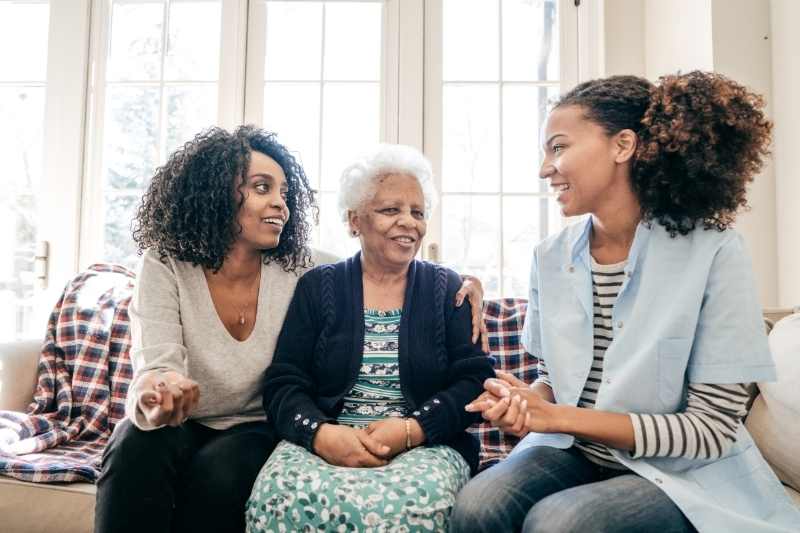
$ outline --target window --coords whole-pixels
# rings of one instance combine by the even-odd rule
[[[0,49],[6,51],[0,55],[0,125],[0,159],[4,165],[0,178],[0,248],[6,252],[0,259],[0,340],[42,336],[42,330],[31,323],[34,286],[33,261],[36,238],[37,193],[40,189],[43,155],[43,137],[46,83],[49,7],[47,2],[35,1],[0,1]]]
[[[95,258],[134,267],[138,258],[131,234],[131,224],[142,194],[156,167],[164,163],[173,151],[200,131],[218,122],[218,91],[221,38],[221,0],[105,0],[100,20],[105,31],[96,35],[99,42],[94,97],[95,111],[91,134],[94,150],[87,177],[89,193],[84,201],[85,212],[90,221],[85,239]]]
[[[357,241],[348,238],[336,206],[336,194],[339,176],[344,167],[358,152],[381,140],[381,67],[384,1],[307,1],[299,2],[266,0],[265,5],[265,24],[257,29],[264,30],[265,48],[263,72],[263,113],[261,123],[267,129],[278,132],[279,138],[298,155],[313,187],[319,191],[320,223],[313,237],[316,245],[342,256],[351,255],[357,248]],[[248,80],[257,83],[262,80]]]
[[[7,165],[0,179],[7,192],[0,201],[0,240],[11,253],[0,261],[0,340],[40,334],[48,312],[67,280],[93,262],[110,261],[133,267],[138,260],[131,236],[132,219],[150,177],[175,149],[206,127],[254,123],[274,132],[297,155],[320,196],[320,224],[313,237],[315,245],[343,256],[352,253],[359,243],[348,237],[335,205],[338,177],[345,163],[366,147],[382,140],[420,147],[433,162],[441,197],[430,223],[422,255],[482,278],[488,297],[526,295],[530,251],[535,243],[558,228],[561,222],[551,198],[537,178],[541,124],[547,99],[576,82],[579,64],[585,76],[594,59],[578,64],[578,52],[593,49],[583,34],[592,35],[571,0],[70,0],[0,0],[0,47],[16,52],[0,55],[0,119],[4,124],[0,154]],[[34,284],[33,257],[38,241],[49,242],[50,255],[43,284]]]
[[[480,276],[488,297],[527,297],[528,277],[533,245],[562,226],[559,211],[538,174],[540,162],[540,134],[548,100],[558,94],[561,81],[559,34],[559,3],[555,0],[443,0],[428,18],[442,26],[441,37],[430,44],[428,58],[441,57],[441,69],[426,81],[430,114],[426,112],[427,130],[432,133],[426,140],[426,150],[438,167],[440,178],[441,202],[434,240],[441,240],[441,260],[459,271]],[[480,36],[476,39],[475,28],[481,28]]]

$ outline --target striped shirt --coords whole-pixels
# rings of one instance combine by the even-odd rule
[[[650,457],[678,457],[716,459],[726,454],[736,439],[736,433],[744,415],[748,396],[745,384],[700,384],[690,383],[688,387],[687,407],[683,412],[672,414],[629,414],[634,430],[635,447],[631,454],[631,458]],[[626,262],[609,265],[598,264],[592,259],[594,334],[593,360],[590,372],[578,403],[578,407],[593,409],[602,381],[605,352],[613,341],[612,312],[625,277]],[[598,464],[612,468],[624,468],[603,444],[577,439],[574,444],[590,460]],[[538,381],[551,386],[545,361],[540,357]]]
[[[357,427],[365,426],[372,422],[391,416],[400,417],[406,416],[407,406],[401,389],[398,356],[398,337],[402,313],[400,309],[388,311],[365,309],[364,314],[365,329],[362,361],[356,383],[343,401],[343,409],[337,419],[339,423]]]

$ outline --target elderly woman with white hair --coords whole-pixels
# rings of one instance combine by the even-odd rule
[[[361,251],[345,261],[312,269],[300,278],[278,341],[273,362],[264,375],[264,407],[282,440],[256,480],[247,508],[248,531],[363,530],[446,530],[455,496],[477,467],[479,446],[476,438],[465,431],[478,418],[463,407],[482,390],[482,381],[494,375],[491,361],[473,341],[470,304],[455,307],[455,295],[462,283],[455,271],[416,259],[435,196],[430,163],[416,150],[407,146],[383,145],[347,168],[342,175],[339,206],[352,236],[360,239]]]

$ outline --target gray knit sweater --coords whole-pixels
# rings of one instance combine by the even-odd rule
[[[246,340],[240,342],[231,336],[216,313],[202,267],[168,258],[163,264],[156,254],[149,251],[144,254],[139,267],[136,286],[130,308],[132,342],[131,357],[134,373],[125,413],[138,428],[148,430],[157,428],[148,423],[136,402],[136,386],[142,375],[153,371],[174,370],[198,382],[200,391],[199,406],[190,416],[194,420],[213,429],[225,429],[240,423],[266,419],[262,404],[262,381],[265,370],[271,363],[277,339],[298,279],[306,270],[300,268],[296,274],[286,272],[276,264],[263,265],[261,276],[255,328]],[[312,261],[317,265],[336,261],[335,256],[315,250]]]

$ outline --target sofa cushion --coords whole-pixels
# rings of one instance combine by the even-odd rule
[[[55,484],[43,484],[26,482],[0,476],[0,530],[4,533],[89,533],[93,531],[96,486],[89,483]]]
[[[800,492],[800,456],[797,452],[800,436],[800,312],[786,317],[776,324],[769,336],[770,347],[777,369],[778,381],[759,383],[760,394],[754,402],[746,423],[747,427],[765,458],[770,464],[778,477],[787,485]]]
[[[42,343],[40,339],[10,343],[0,344],[0,410],[24,411],[32,401],[33,393],[36,386],[38,361]]]

